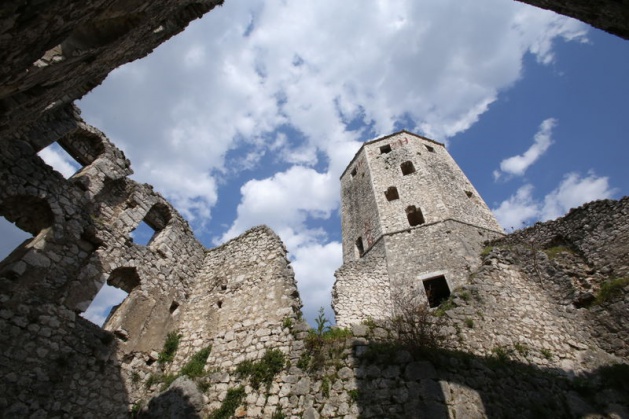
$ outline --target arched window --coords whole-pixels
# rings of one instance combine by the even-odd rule
[[[415,169],[413,164],[411,161],[407,161],[403,163],[402,163],[400,167],[403,175],[407,175],[411,174],[415,172]]]
[[[415,226],[420,225],[425,223],[425,220],[422,212],[420,208],[416,208],[415,206],[410,206],[406,208],[406,210],[407,218],[410,226]]]

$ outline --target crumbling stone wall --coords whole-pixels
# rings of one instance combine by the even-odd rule
[[[49,137],[47,131],[50,127],[46,120],[42,120],[42,114],[50,113],[53,120],[59,121],[66,115],[68,105],[101,83],[109,72],[123,64],[146,55],[160,44],[185,28],[190,21],[201,16],[223,2],[218,0],[154,1],[150,2],[123,0],[93,0],[79,3],[65,0],[38,3],[8,0],[0,5],[0,60],[3,64],[0,70],[0,141],[19,134]]]
[[[578,19],[593,26],[625,39],[629,39],[629,2],[626,0],[577,0],[518,0],[541,8],[551,10],[564,15]]]

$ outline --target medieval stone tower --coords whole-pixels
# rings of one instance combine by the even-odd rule
[[[484,241],[502,235],[502,229],[483,200],[442,144],[405,131],[365,142],[341,176],[342,228],[344,265],[337,271],[333,305],[339,325],[343,326],[369,318],[382,318],[388,316],[394,306],[395,294],[401,292],[424,297],[432,308],[449,296],[451,290],[462,284],[471,268],[478,263],[478,256]]]

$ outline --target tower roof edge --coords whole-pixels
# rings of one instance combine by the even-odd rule
[[[379,142],[400,134],[406,134],[432,143],[441,146],[445,148],[445,144],[420,135],[406,130],[402,130],[380,137],[364,142],[361,146],[357,151],[352,159],[348,164],[340,176],[341,179],[344,176],[348,169],[353,163],[356,159],[356,158],[366,145],[370,145],[374,143]]]

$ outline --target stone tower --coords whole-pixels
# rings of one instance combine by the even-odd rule
[[[405,131],[365,142],[341,176],[342,228],[344,265],[337,271],[333,295],[333,305],[339,325],[343,326],[369,318],[382,318],[391,314],[396,291],[405,291],[426,299],[432,308],[449,296],[450,290],[464,284],[469,270],[479,262],[479,255],[484,241],[502,235],[502,229],[483,200],[442,144]]]

